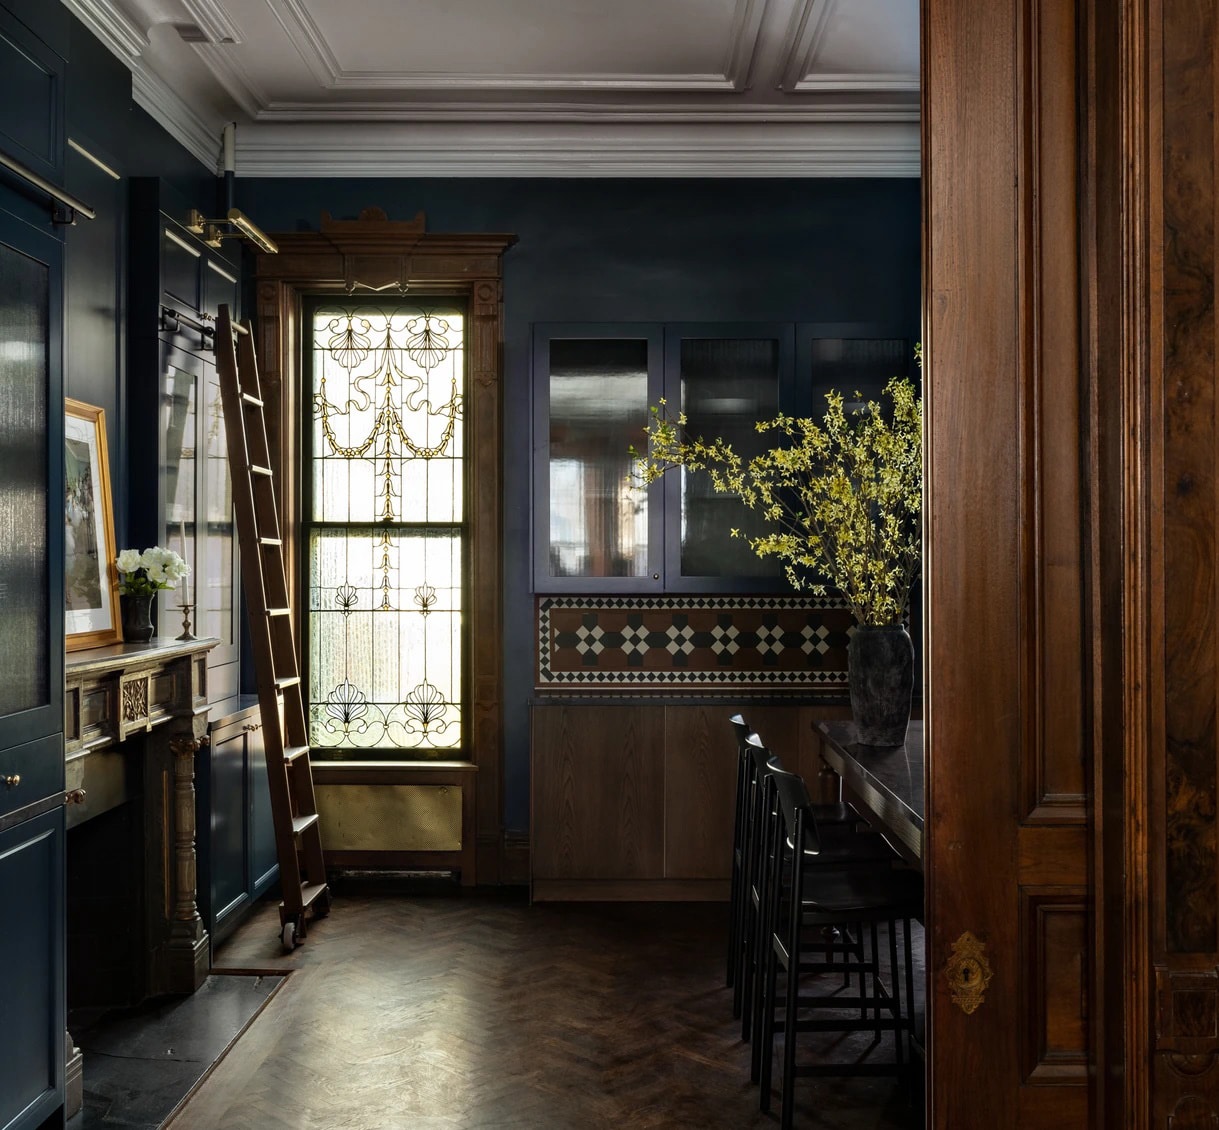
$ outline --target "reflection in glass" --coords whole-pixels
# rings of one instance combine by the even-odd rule
[[[50,702],[50,674],[47,512],[47,415],[49,275],[46,265],[0,243],[0,621],[3,643],[0,649],[0,715],[10,715]]]
[[[192,579],[192,598],[196,605],[195,617],[198,635],[220,638],[224,643],[233,644],[236,628],[232,605],[235,540],[231,482],[220,392],[216,371],[209,367],[205,379],[204,425],[205,495],[207,501],[206,526],[202,547],[204,559],[199,562],[199,571]]]
[[[550,342],[549,405],[549,459],[550,511],[549,575],[556,577],[606,577],[643,576],[647,569],[647,491],[631,484],[630,445],[640,443],[647,417],[648,375],[646,340],[610,339],[558,339]]]
[[[162,478],[165,485],[165,547],[179,553],[191,568],[188,580],[190,592],[197,596],[201,570],[195,551],[196,528],[195,484],[196,434],[196,378],[193,373],[170,364],[166,366],[163,378],[160,422],[164,441],[165,465],[162,469]],[[162,634],[173,634],[164,630],[176,621],[166,615],[168,609],[181,604],[181,587],[162,595],[159,623]]]
[[[818,338],[811,341],[812,416],[819,419],[826,410],[825,393],[835,389],[843,394],[848,408],[856,399],[853,394],[859,392],[863,401],[872,400],[882,402],[883,389],[888,380],[908,373],[912,355],[907,339],[864,339]]]
[[[778,413],[779,343],[772,339],[686,339],[681,342],[681,410],[687,415],[687,431],[692,437],[724,438],[745,462],[771,445],[774,437],[760,435],[754,426],[758,420],[770,418]],[[744,539],[731,537],[733,527],[752,537],[767,531],[764,522],[734,495],[716,493],[707,474],[688,474],[682,469],[681,572],[683,576],[777,576],[782,572],[774,558],[759,559]]]

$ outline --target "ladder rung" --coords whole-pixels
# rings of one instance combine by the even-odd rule
[[[278,547],[282,546],[282,539],[277,537],[260,537],[259,542],[260,546],[267,547]]]
[[[292,830],[294,835],[299,835],[311,827],[318,823],[318,815],[316,813],[307,815],[292,817]]]
[[[294,746],[285,748],[283,754],[283,758],[286,763],[291,763],[308,754],[310,751],[310,746]]]
[[[274,679],[274,684],[277,691],[282,691],[286,689],[300,684],[300,676],[286,676]]]
[[[242,398],[243,402],[248,405],[260,408],[264,407],[264,402],[259,398],[250,393],[242,392]]]
[[[265,613],[270,617],[286,616],[290,614],[290,608],[286,607],[279,607],[275,608],[268,608]]]
[[[315,883],[301,882],[302,907],[307,908],[321,896],[327,893],[329,887],[324,883]]]
[[[258,465],[251,464],[249,469],[251,474],[259,476],[270,477],[274,474],[271,468]]]

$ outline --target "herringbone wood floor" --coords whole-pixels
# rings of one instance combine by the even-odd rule
[[[172,1123],[172,1130],[409,1130],[461,1127],[543,1130],[771,1126],[778,1120],[758,1114],[757,1089],[748,1082],[748,1050],[730,1016],[730,993],[722,985],[727,907],[720,905],[526,905],[523,896],[485,893],[423,896],[340,890],[331,917],[312,926],[307,940],[291,957],[279,954],[276,908],[268,903],[218,953],[217,966],[294,969],[285,986]],[[800,1126],[852,1129],[918,1126],[919,1116],[892,1080],[799,1080]]]

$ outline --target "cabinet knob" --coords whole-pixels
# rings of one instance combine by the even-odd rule
[[[257,724],[246,724],[242,727],[244,732],[255,732],[261,729],[261,723]]]
[[[15,789],[21,784],[21,778],[19,774],[13,774],[11,775],[7,775],[2,778],[5,786],[9,789]]]
[[[64,802],[67,805],[80,804],[84,803],[86,796],[86,790],[81,788],[70,790],[65,793]]]

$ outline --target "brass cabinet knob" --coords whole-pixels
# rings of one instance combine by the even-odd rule
[[[85,803],[86,795],[86,790],[81,788],[70,790],[65,793],[64,803],[68,805]]]
[[[6,787],[10,789],[14,789],[20,785],[21,779],[20,774],[11,774],[3,777],[3,782]]]

